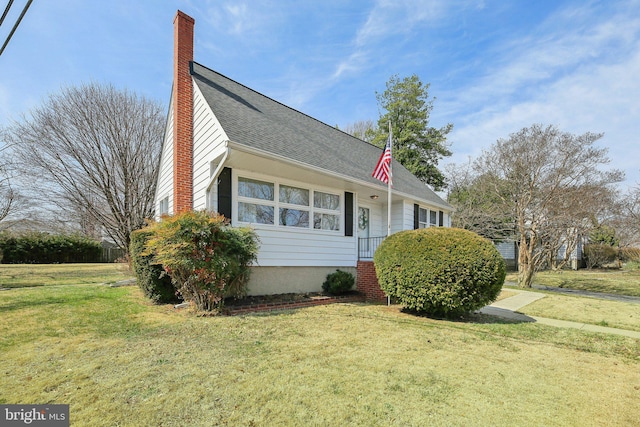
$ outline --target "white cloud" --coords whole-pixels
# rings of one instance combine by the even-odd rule
[[[453,142],[454,162],[464,162],[470,156],[474,157],[495,141],[534,123],[556,124],[563,130],[578,134],[586,132],[604,132],[605,136],[599,144],[608,147],[613,166],[625,170],[630,181],[638,180],[640,149],[637,139],[640,132],[638,121],[640,85],[640,20],[626,10],[610,16],[595,15],[591,8],[564,10],[540,26],[536,35],[509,43],[500,50],[497,62],[501,65],[487,71],[485,76],[446,97],[452,100],[443,104],[447,115],[462,118],[449,139]]]

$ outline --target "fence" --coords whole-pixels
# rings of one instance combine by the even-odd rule
[[[111,263],[124,258],[125,254],[125,250],[118,248],[111,248],[103,247],[100,262],[105,263]]]

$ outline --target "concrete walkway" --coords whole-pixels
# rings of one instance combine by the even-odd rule
[[[588,324],[583,323],[525,315],[516,311],[523,307],[545,297],[545,294],[534,292],[509,289],[510,292],[517,292],[517,295],[498,301],[479,310],[480,313],[496,316],[520,322],[535,322],[546,325],[558,327],[578,329],[587,331],[614,334],[640,339],[640,332]]]

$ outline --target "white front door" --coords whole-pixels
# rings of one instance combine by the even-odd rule
[[[359,258],[368,258],[372,255],[369,254],[370,248],[370,242],[368,238],[370,237],[370,210],[368,207],[364,207],[360,206],[358,209],[358,226]]]

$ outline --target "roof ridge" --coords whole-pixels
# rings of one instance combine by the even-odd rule
[[[357,141],[379,149],[383,148],[362,139],[356,137],[344,131],[337,127],[328,124],[312,116],[285,104],[275,99],[241,83],[231,78],[196,61],[191,61],[191,62],[236,84],[271,101],[276,103],[299,114],[315,121],[327,127],[340,132],[352,138]],[[196,73],[195,72],[191,66],[192,73]]]

